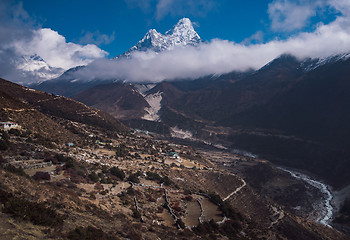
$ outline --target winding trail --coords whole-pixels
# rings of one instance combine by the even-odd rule
[[[7,111],[19,112],[28,111],[36,111],[36,109],[34,108],[20,109],[5,108],[2,108],[2,110]]]
[[[271,206],[271,207],[274,212],[273,217],[276,217],[278,214],[278,216],[275,220],[274,219],[271,223],[269,227],[270,228],[274,225],[278,223],[279,221],[283,219],[285,215],[283,210],[277,208],[273,206]]]
[[[240,178],[241,182],[242,180],[242,185],[239,187],[234,191],[224,198],[223,201],[226,201],[227,200],[242,189],[242,188],[246,186],[246,181],[244,179]],[[235,176],[237,177],[236,174]]]

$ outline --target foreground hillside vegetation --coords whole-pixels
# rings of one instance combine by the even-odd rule
[[[293,210],[296,198],[289,203],[280,199],[284,195],[301,197],[315,194],[312,189],[303,188],[301,183],[280,171],[264,160],[207,149],[199,149],[164,138],[159,135],[145,131],[129,129],[107,114],[66,98],[32,90],[1,80],[2,86],[7,87],[0,90],[0,113],[1,121],[11,121],[19,124],[22,129],[13,129],[6,132],[1,131],[0,168],[0,234],[5,239],[188,239],[346,239],[345,235],[333,229],[310,220]],[[312,207],[309,202],[299,203],[305,210]],[[278,192],[286,186],[290,186],[289,190]],[[270,172],[269,176],[264,175],[265,170]],[[273,186],[274,191],[267,191]]]

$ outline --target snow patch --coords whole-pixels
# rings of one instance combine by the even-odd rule
[[[35,54],[33,55],[26,55],[16,60],[16,68],[24,74],[24,76],[29,75],[37,79],[38,80],[46,80],[58,77],[62,74],[64,70],[60,68],[56,68],[52,67],[47,63],[39,56]]]
[[[190,131],[184,130],[181,129],[176,126],[174,127],[169,128],[171,129],[171,136],[176,138],[185,139],[189,139],[194,140],[193,135]]]
[[[258,155],[252,153],[244,150],[238,149],[232,149],[231,152],[235,154],[242,155],[248,157],[255,158],[253,159],[258,158]]]
[[[161,121],[160,119],[159,112],[161,108],[162,94],[162,92],[158,92],[156,93],[147,95],[146,97],[145,95],[145,99],[148,103],[150,107],[147,107],[145,108],[146,114],[141,118],[145,120],[160,122]]]
[[[334,55],[325,58],[317,59],[308,59],[304,60],[301,64],[301,67],[307,72],[311,71],[321,66],[325,65],[329,63],[334,63],[340,61],[345,61],[349,59],[350,57],[350,53],[344,53],[346,54]]]
[[[208,141],[200,139],[193,137],[193,135],[191,131],[181,129],[176,126],[170,128],[171,132],[171,137],[183,139],[187,139],[192,141],[199,142],[206,144],[206,145],[214,147],[221,150],[228,150],[228,148],[220,144],[208,142]],[[256,157],[256,156],[250,153],[246,153],[251,155],[248,156],[252,156]]]
[[[134,84],[134,85],[141,95],[145,96],[145,93],[157,85],[155,84],[151,83],[153,84]]]

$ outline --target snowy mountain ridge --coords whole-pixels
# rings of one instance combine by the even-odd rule
[[[345,61],[349,59],[350,57],[350,53],[343,53],[345,54],[340,54],[328,56],[329,57],[312,59],[309,58],[301,62],[301,67],[304,71],[308,72],[313,70],[324,65],[341,61]]]
[[[154,29],[150,29],[140,41],[126,52],[118,57],[129,57],[133,52],[138,51],[146,51],[151,50],[155,52],[160,52],[165,50],[169,50],[177,46],[195,46],[201,42],[201,38],[194,29],[191,20],[187,18],[182,18],[173,28],[167,31],[164,35],[158,32]]]
[[[20,72],[23,77],[29,78],[33,78],[40,81],[46,81],[44,80],[55,78],[61,75],[64,71],[64,69],[60,68],[55,68],[51,66],[43,59],[39,56],[39,55],[36,54],[32,55],[25,55],[20,58],[15,62],[16,66],[16,67]]]

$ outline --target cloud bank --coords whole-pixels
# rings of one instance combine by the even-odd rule
[[[82,44],[94,44],[99,46],[101,45],[105,45],[109,44],[115,40],[115,32],[114,32],[110,35],[100,33],[98,30],[94,32],[84,31],[83,32],[84,34],[80,39],[79,43]]]
[[[301,29],[307,25],[310,18],[315,17],[319,11],[320,12],[325,11],[326,6],[329,6],[329,0],[298,0],[294,1],[282,0],[275,0],[268,5],[268,11],[269,17],[271,21],[271,29],[275,31],[288,32]]]
[[[312,32],[298,32],[284,40],[278,39],[263,43],[264,32],[259,31],[255,34],[241,43],[217,39],[206,42],[194,47],[177,47],[171,50],[158,53],[150,51],[146,52],[134,52],[130,59],[110,60],[106,58],[107,53],[94,44],[82,44],[93,41],[101,44],[113,41],[115,35],[109,36],[98,33],[87,33],[81,40],[81,44],[68,42],[65,37],[49,28],[41,28],[31,19],[21,5],[0,4],[0,76],[19,82],[24,78],[28,81],[39,80],[33,76],[25,75],[16,68],[19,57],[36,54],[43,58],[49,65],[61,71],[79,65],[89,65],[76,72],[78,78],[87,80],[96,79],[115,79],[136,82],[158,82],[163,80],[182,79],[186,78],[191,79],[212,74],[222,74],[234,71],[244,71],[250,69],[258,69],[283,53],[291,54],[301,59],[309,57],[314,58],[322,58],[332,55],[350,52],[350,0],[274,0],[269,4],[268,11],[271,22],[271,31],[294,31],[302,29],[314,15],[327,9],[337,12],[336,20],[328,24],[319,23]],[[142,0],[146,7],[150,7],[150,1],[155,2],[155,17],[160,18],[168,15],[179,14],[184,11],[203,8],[209,10],[213,5],[205,5],[203,1],[180,1],[187,9],[173,7],[176,1],[170,0]],[[32,72],[44,75],[53,69],[39,68]],[[214,5],[215,1],[212,0],[208,2]]]
[[[13,43],[13,47],[19,55],[30,55],[37,54],[41,57],[51,66],[66,69],[74,67],[78,65],[85,65],[97,58],[101,58],[107,55],[107,53],[99,48],[95,45],[91,44],[83,45],[76,44],[71,42],[67,42],[65,38],[57,32],[52,30],[48,28],[42,28],[37,30],[33,30],[33,35],[30,41],[18,40]]]
[[[23,8],[21,3],[17,4],[5,0],[4,2],[0,2],[0,76],[16,82],[26,82],[42,80],[40,76],[51,76],[59,73],[58,70],[68,69],[80,65],[85,65],[96,59],[107,56],[108,53],[93,44],[88,44],[84,45],[67,42],[64,36],[49,28],[41,28],[28,14]],[[40,56],[47,64],[40,64],[37,62],[26,62],[29,57],[36,54]],[[35,71],[26,71],[23,69],[33,69],[34,67]],[[28,66],[22,66],[26,63]]]
[[[252,44],[237,43],[218,39],[215,39],[207,43],[203,43],[195,47],[178,47],[171,50],[159,53],[155,53],[151,51],[145,52],[135,52],[130,59],[111,60],[105,59],[96,60],[76,73],[79,78],[88,80],[93,79],[120,79],[135,82],[158,82],[167,79],[167,80],[183,78],[188,78],[192,79],[211,74],[221,74],[233,71],[244,71],[250,69],[258,69],[280,55],[285,54],[292,54],[301,60],[309,57],[314,58],[322,58],[338,54],[350,52],[350,23],[349,14],[350,4],[344,0],[341,5],[340,1],[335,2],[333,6],[343,14],[327,25],[319,24],[314,32],[303,32],[290,37],[285,40],[276,39],[266,43]]]

